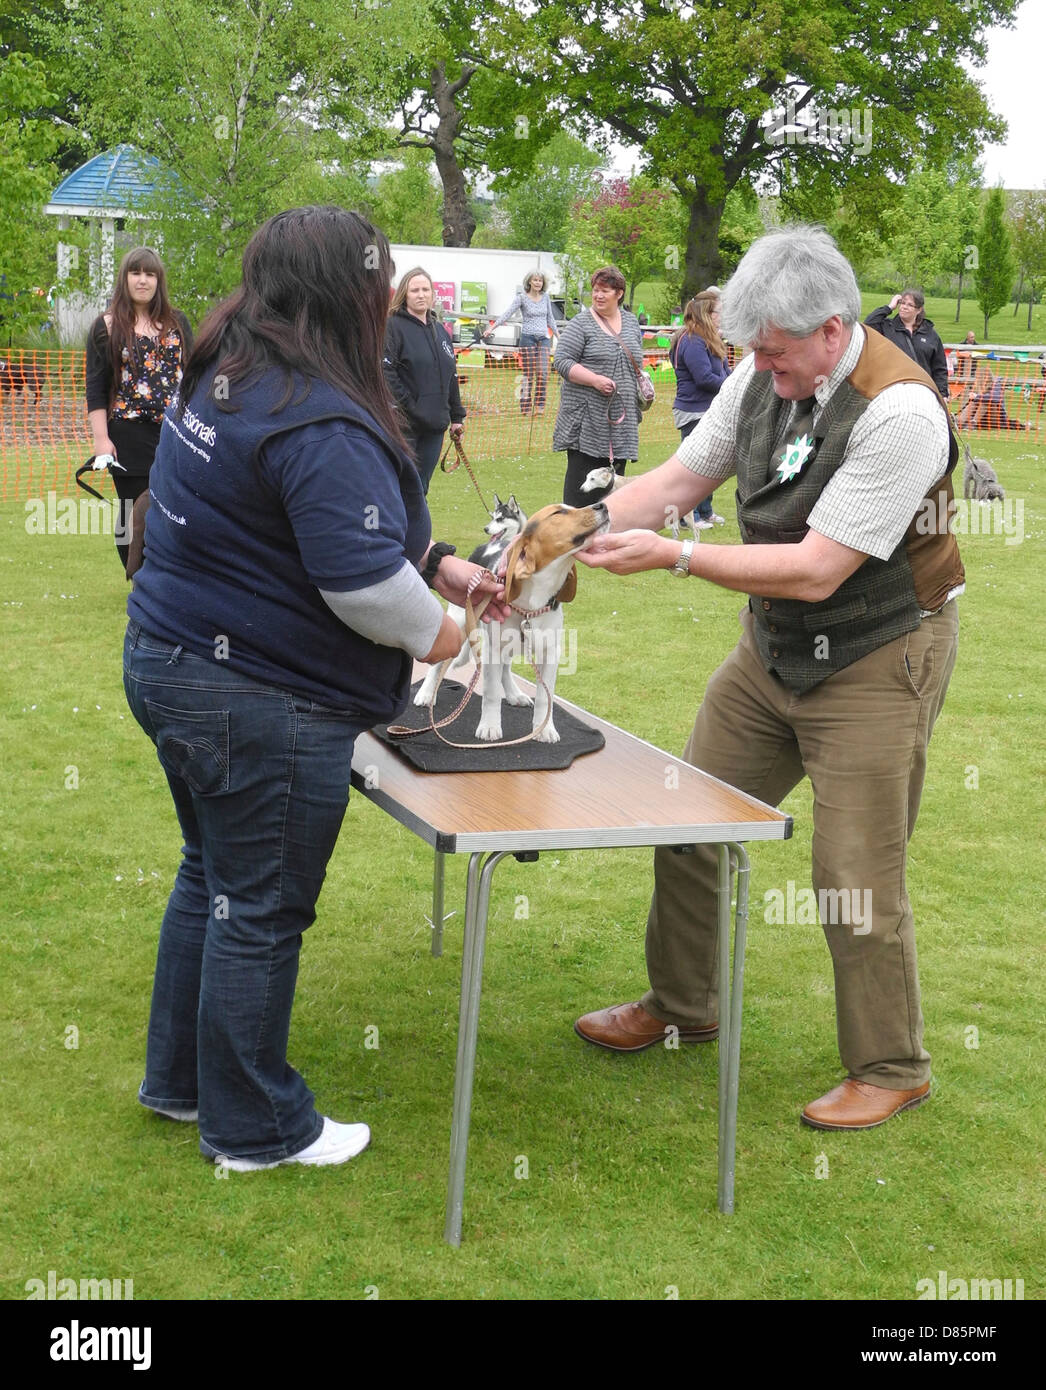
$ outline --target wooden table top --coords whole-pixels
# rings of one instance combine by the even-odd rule
[[[434,773],[419,772],[393,749],[368,733],[357,738],[353,760],[353,786],[436,849],[450,853],[690,844],[790,838],[792,818],[557,696],[556,703],[602,732],[607,742],[602,750],[578,757],[566,770]]]

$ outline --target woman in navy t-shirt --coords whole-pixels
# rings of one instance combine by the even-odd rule
[[[337,1124],[316,1111],[312,1093],[285,1057],[302,932],[314,921],[316,902],[347,806],[353,741],[360,732],[399,713],[406,703],[411,655],[436,662],[459,651],[462,635],[427,587],[460,604],[477,567],[431,547],[430,523],[419,476],[406,449],[380,368],[391,263],[386,238],[359,215],[332,206],[280,213],[258,230],[244,253],[242,286],[203,323],[176,402],[167,411],[152,472],[144,559],[128,604],[124,684],[133,714],[157,747],[184,838],[182,858],[161,928],[141,1102],[162,1116],[199,1123],[201,1152],[237,1171],[295,1162],[322,1165],[345,1162],[370,1141],[366,1124]],[[502,593],[489,575],[476,592]]]

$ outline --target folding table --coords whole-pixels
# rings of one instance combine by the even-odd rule
[[[504,859],[535,860],[539,851],[670,845],[684,849],[703,842],[719,846],[718,907],[720,997],[718,1119],[718,1207],[725,1214],[733,1211],[736,1124],[749,861],[740,841],[785,839],[791,835],[791,818],[557,696],[558,704],[604,733],[605,748],[580,757],[566,770],[424,774],[371,734],[358,738],[353,759],[353,786],[435,850],[432,951],[441,954],[445,854],[468,854],[460,1008],[444,1240],[460,1246],[469,1129],[488,910],[493,872]],[[737,889],[732,982],[730,968],[731,868],[736,868]]]

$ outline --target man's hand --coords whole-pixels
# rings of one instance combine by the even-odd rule
[[[669,569],[677,561],[682,549],[681,543],[660,536],[653,531],[634,529],[597,537],[583,550],[577,553],[576,559],[590,567],[606,569],[621,575],[659,569]]]
[[[452,438],[460,440],[463,436],[465,427],[463,422],[451,423],[449,431]]]
[[[474,608],[488,594],[492,598],[482,616],[482,621],[502,621],[510,615],[511,610],[504,602],[504,584],[481,566],[455,556],[445,556],[441,561],[432,586],[436,592],[458,607],[464,608],[466,593],[469,583],[476,574],[483,576],[472,592],[471,598]]]

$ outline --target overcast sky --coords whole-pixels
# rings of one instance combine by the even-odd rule
[[[984,147],[985,186],[992,187],[1001,179],[1005,188],[1040,189],[1046,185],[1046,125],[1043,118],[1043,60],[1046,55],[1046,3],[1042,0],[1025,0],[1018,12],[1014,29],[990,30],[987,66],[971,70],[986,92],[993,110],[1007,120],[1009,129],[1005,144]]]

